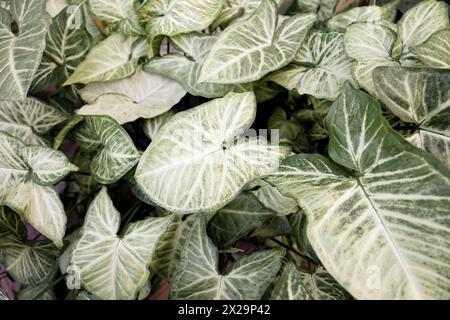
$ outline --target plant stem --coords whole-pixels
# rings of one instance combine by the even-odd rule
[[[45,288],[38,293],[32,300],[38,300],[49,290],[64,279],[65,275],[64,274],[62,275],[51,283]]]

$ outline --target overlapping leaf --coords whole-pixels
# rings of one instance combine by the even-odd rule
[[[71,264],[79,270],[82,285],[85,289],[103,299],[112,300],[130,300],[135,299],[139,291],[147,281],[149,276],[148,268],[158,240],[171,222],[172,217],[160,218],[150,218],[130,224],[123,235],[118,235],[120,224],[120,214],[114,207],[105,187],[103,188],[90,206],[81,235],[72,254]]]
[[[276,213],[271,210],[266,208],[265,208],[252,193],[246,192],[248,193],[243,193],[222,209],[212,218],[208,225],[208,233],[219,248],[229,248],[238,240],[257,228],[262,226],[265,221]]]
[[[306,41],[304,42],[295,56],[292,64],[272,75],[269,79],[290,90],[296,89],[300,95],[308,94],[320,99],[334,100],[341,92],[346,80],[352,80],[352,63],[345,53],[342,34],[336,33],[311,32]]]
[[[145,33],[139,22],[139,18],[137,12],[137,3],[133,0],[89,0],[89,5],[93,14],[103,21],[109,26],[111,30],[119,30],[128,35],[139,35]]]
[[[273,0],[265,0],[250,18],[244,21],[236,23],[224,30],[206,58],[200,74],[199,82],[207,82],[229,84],[245,83],[258,80],[270,72],[278,69],[291,62],[316,18],[315,14],[301,14],[291,17],[278,17],[277,6]]]
[[[10,102],[8,101],[0,102],[0,130],[8,133],[22,140],[27,144],[41,145],[46,146],[48,143],[43,136],[54,127],[67,119],[67,116],[57,109],[34,98],[28,98],[24,101]]]
[[[448,299],[450,295],[450,261],[448,257],[450,226],[450,171],[431,155],[411,145],[392,130],[382,116],[378,102],[364,93],[348,86],[342,95],[334,104],[327,119],[330,136],[330,155],[334,161],[357,173],[353,174],[320,155],[296,155],[286,159],[279,172],[269,179],[282,193],[295,198],[308,215],[308,237],[325,268],[357,299]]]
[[[107,115],[111,117],[121,124],[134,121],[140,118],[153,118],[166,112],[181,100],[186,93],[182,86],[176,82],[162,76],[149,74],[139,68],[133,76],[120,80],[90,84],[81,90],[81,97],[90,104],[84,106],[77,112],[81,115]]]
[[[138,58],[132,56],[132,46],[136,39],[134,37],[126,36],[120,33],[114,33],[95,46],[89,53],[86,58],[77,68],[64,85],[68,85],[78,83],[88,84],[94,82],[109,81],[121,79],[125,78],[135,73]]]
[[[414,52],[417,47],[424,44],[427,39],[435,33],[449,27],[448,6],[441,1],[431,0],[427,0],[421,2],[405,14],[398,23],[398,26],[387,21],[383,21],[376,23],[367,22],[354,24],[348,27],[344,37],[344,42],[346,53],[355,60],[353,68],[353,75],[358,84],[372,94],[376,94],[372,77],[372,73],[375,68],[381,66],[415,66],[423,64]],[[421,60],[425,62],[428,60],[422,55]],[[421,46],[423,54],[427,47]]]
[[[299,272],[296,268],[294,264],[290,262],[285,266],[282,274],[272,293],[271,298],[275,300],[346,300],[348,296],[345,290],[321,267],[317,269],[314,273],[309,273]]]
[[[94,178],[99,182],[105,184],[111,184],[116,182],[135,166],[139,160],[140,154],[134,145],[132,140],[127,133],[116,121],[109,117],[105,116],[87,116],[84,121],[75,128],[74,133],[75,140],[82,149],[94,155],[91,164],[91,172]]]
[[[395,7],[387,6],[380,6],[372,5],[370,6],[356,7],[338,14],[333,17],[328,21],[327,25],[330,30],[335,31],[345,31],[346,28],[355,23],[366,22],[375,23],[379,23],[384,20],[388,20],[392,15],[394,11],[395,14]]]
[[[25,99],[32,82],[35,73],[38,67],[45,48],[45,39],[49,24],[49,17],[45,10],[45,0],[12,0],[10,3],[10,12],[3,9],[0,10],[0,71],[0,100],[6,100],[13,101]],[[11,29],[13,24],[16,29]]]
[[[80,4],[79,6],[72,6],[73,10],[64,9],[55,17],[49,29],[46,39],[46,46],[42,61],[35,75],[33,87],[38,90],[43,85],[54,84],[60,86],[69,78],[88,53],[91,44],[89,36],[84,27],[84,21],[82,8]]]
[[[180,272],[173,282],[171,293],[171,299],[191,299],[210,300],[214,299],[227,300],[256,300],[261,298],[277,273],[281,266],[281,261],[285,253],[283,250],[269,250],[256,252],[249,256],[239,259],[233,266],[230,272],[225,275],[220,275],[217,269],[219,257],[217,248],[206,234],[205,221],[202,217],[198,217],[192,228],[187,240],[187,244],[184,250]]]
[[[332,17],[335,13],[336,7],[338,3],[338,0],[296,0],[296,6],[299,12],[306,13],[313,13],[317,14],[318,21],[323,21],[328,19]]]
[[[179,54],[171,54],[161,57],[151,59],[144,68],[147,72],[169,77],[174,80],[179,82],[189,93],[195,96],[201,96],[209,98],[216,98],[225,96],[228,92],[244,92],[252,90],[253,84],[235,84],[199,83],[200,74],[204,59],[214,44],[217,40],[217,36],[206,35],[201,33],[190,33],[176,36],[171,38],[172,42],[183,52],[189,57]]]
[[[445,164],[450,168],[450,71],[425,68],[403,68],[399,67],[391,68],[382,67],[375,70],[374,74],[375,86],[379,97],[384,104],[395,114],[402,120],[408,123],[411,123],[417,128],[408,139],[417,146],[432,153]]]
[[[431,36],[422,44],[413,49],[414,54],[416,54],[419,60],[420,60],[426,65],[432,67],[439,68],[450,69],[450,28],[448,28],[440,31],[436,32]]]
[[[151,1],[146,1],[139,13],[141,20],[147,22],[147,32],[153,37],[160,35],[174,36],[174,35],[196,31],[201,31],[210,25],[221,11],[223,4],[223,0],[204,0],[200,2],[196,0],[153,0]]]
[[[0,131],[0,148],[1,152],[0,163],[0,204],[9,206],[18,212],[41,233],[51,240],[58,246],[62,246],[62,241],[65,231],[66,218],[61,201],[52,186],[69,173],[78,169],[69,162],[63,154],[48,148],[36,146],[25,146],[20,140]]]
[[[170,211],[182,213],[209,212],[218,210],[236,197],[247,182],[272,172],[278,167],[281,151],[279,145],[270,145],[264,137],[240,137],[253,123],[256,111],[256,99],[254,93],[245,93],[239,94],[231,93],[223,98],[214,100],[192,109],[176,114],[164,125],[142,157],[137,169],[135,177],[140,188],[153,202]]]

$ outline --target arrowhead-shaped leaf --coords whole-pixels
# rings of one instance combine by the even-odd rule
[[[291,62],[316,18],[315,14],[301,14],[291,17],[279,17],[277,12],[278,8],[273,0],[265,0],[250,18],[244,21],[236,23],[224,30],[206,58],[200,74],[199,82],[206,82],[232,84],[245,83],[258,80],[267,74],[284,66]]]
[[[352,62],[347,56],[344,50],[343,35],[338,33],[311,32],[307,39],[302,45],[294,58],[293,63],[285,68],[274,73],[269,79],[290,90],[296,89],[300,95],[308,94],[320,99],[335,100],[341,92],[345,82],[352,79]]]
[[[121,124],[134,121],[139,118],[143,118],[147,119],[156,117],[168,111],[182,99],[186,92],[181,85],[174,81],[162,76],[149,74],[139,68],[137,72],[131,77],[119,80],[90,84],[80,91],[81,97],[89,103],[76,112],[81,115],[106,115],[111,117]]]
[[[338,14],[333,17],[328,21],[327,25],[330,30],[335,31],[344,31],[345,33],[346,28],[355,23],[366,22],[374,23],[378,23],[383,20],[389,20],[392,14],[392,11],[396,9],[389,7],[372,5],[370,6],[356,7]]]
[[[135,73],[138,58],[132,56],[132,46],[136,39],[134,37],[126,36],[120,33],[114,33],[94,47],[89,53],[86,58],[77,68],[64,85],[69,85],[79,83],[88,84],[94,82],[109,81],[121,79],[125,78]]]
[[[193,226],[187,240],[187,244],[184,250],[180,272],[173,282],[171,293],[171,299],[181,299],[210,300],[214,299],[225,300],[257,300],[261,298],[278,272],[281,266],[281,261],[286,253],[282,250],[273,250],[259,251],[243,258],[239,259],[233,266],[230,272],[225,275],[220,275],[217,269],[219,260],[218,249],[208,237],[206,233],[206,227],[204,217],[199,216]]]
[[[5,101],[0,103],[0,130],[8,133],[22,140],[25,144],[34,145],[46,145],[49,143],[42,137],[54,127],[67,119],[67,116],[57,109],[34,98],[27,98],[23,101],[11,102]]]
[[[327,122],[330,135],[330,155],[334,161],[349,169],[340,167],[321,155],[297,155],[287,158],[277,174],[268,179],[284,194],[295,198],[306,213],[308,220],[308,237],[322,263],[334,278],[357,299],[448,299],[450,295],[450,259],[446,253],[449,247],[450,225],[450,171],[431,155],[411,145],[389,127],[376,100],[364,93],[348,86],[343,94],[334,104],[328,115]],[[356,171],[353,175],[348,169]]]
[[[19,140],[5,133],[0,132],[0,148],[1,152],[0,161],[0,204],[8,206],[18,212],[35,228],[58,246],[62,246],[62,239],[65,232],[66,216],[61,202],[56,192],[51,186],[59,181],[71,171],[77,171],[76,167],[69,163],[63,154],[48,148],[36,146],[26,146]]]
[[[200,74],[204,59],[207,54],[217,40],[217,36],[205,35],[201,33],[190,33],[176,36],[170,39],[176,46],[189,57],[179,54],[171,54],[161,57],[151,59],[144,67],[147,72],[169,77],[174,80],[179,82],[189,93],[195,96],[202,96],[208,98],[213,98],[222,97],[231,92],[245,92],[253,89],[253,84],[235,84],[199,83]]]
[[[49,24],[49,17],[45,10],[45,0],[12,0],[10,3],[10,13],[6,10],[0,10],[0,70],[3,70],[0,74],[0,100],[6,100],[15,101],[25,99],[36,71],[40,63],[45,46],[45,39]],[[12,30],[11,26],[14,22],[18,30]]]
[[[201,1],[193,0],[151,0],[146,2],[139,12],[141,19],[147,22],[147,32],[153,37],[160,35],[174,36],[174,35],[196,31],[201,31],[210,25],[221,11],[223,4],[223,0],[205,0]]]
[[[83,122],[76,127],[73,133],[77,144],[84,150],[95,155],[92,160],[91,165],[91,173],[98,182],[105,184],[111,184],[116,182],[135,166],[139,160],[140,154],[134,145],[132,140],[127,133],[116,121],[109,117],[105,116],[87,116]]]
[[[142,157],[137,169],[135,177],[140,189],[155,203],[172,212],[186,213],[207,212],[218,210],[235,198],[248,182],[277,169],[281,155],[280,146],[270,145],[264,137],[239,137],[249,129],[255,118],[256,110],[256,99],[254,93],[230,94],[222,98],[214,100],[192,109],[176,114],[162,127],[151,144]]]
[[[53,20],[46,38],[46,46],[41,64],[40,64],[33,81],[33,88],[38,89],[44,85],[53,84],[60,86],[70,77],[77,67],[84,59],[88,53],[91,43],[89,36],[84,27],[82,6],[72,6],[73,10],[64,9]]]
[[[80,237],[72,254],[71,264],[79,270],[83,288],[103,299],[112,300],[130,300],[135,299],[140,289],[147,281],[150,273],[148,269],[158,240],[171,222],[172,217],[158,218],[150,218],[130,224],[123,235],[118,235],[121,217],[119,212],[115,209],[112,202],[104,187],[97,196],[89,208]]]

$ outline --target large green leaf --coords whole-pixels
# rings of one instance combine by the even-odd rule
[[[244,192],[217,213],[211,220],[208,225],[208,233],[214,242],[220,248],[230,248],[238,240],[247,235],[252,231],[259,227],[261,227],[266,220],[276,214],[272,210],[265,208],[258,200],[256,196],[249,192]]]
[[[265,0],[250,18],[244,21],[236,23],[226,29],[220,34],[219,38],[212,48],[205,61],[200,74],[199,82],[207,82],[233,84],[245,83],[258,80],[270,72],[278,69],[291,62],[305,37],[317,17],[313,14],[301,14],[291,17],[278,17],[277,6],[273,0]]]
[[[314,273],[309,273],[299,272],[293,263],[289,262],[284,268],[283,272],[271,295],[271,299],[276,300],[344,300],[348,298],[346,291],[320,266]]]
[[[308,237],[321,262],[334,278],[357,299],[450,299],[450,259],[448,254],[450,229],[450,171],[432,156],[408,143],[390,127],[382,115],[379,103],[373,98],[348,86],[342,95],[333,105],[328,115],[327,121],[330,137],[329,153],[334,161],[356,172],[354,174],[320,155],[296,155],[285,160],[278,173],[268,179],[279,188],[281,192],[296,199],[307,215],[308,221]]]
[[[20,213],[28,222],[42,234],[53,241],[58,247],[62,246],[62,239],[65,233],[66,217],[61,201],[52,186],[69,173],[78,169],[69,163],[65,156],[61,153],[48,148],[37,146],[27,146],[20,140],[0,131],[0,205],[6,205]]]
[[[54,127],[67,119],[67,116],[57,109],[34,98],[28,98],[24,101],[10,102],[8,101],[0,102],[0,130],[19,138],[27,144],[34,145],[46,145],[49,143],[42,137]]]
[[[46,10],[49,15],[53,18],[57,16],[61,11],[69,5],[69,0],[47,0],[46,3]]]
[[[352,62],[344,52],[343,35],[339,33],[335,33],[311,32],[306,41],[304,42],[295,56],[292,64],[283,69],[274,73],[269,79],[290,90],[296,89],[300,95],[308,94],[320,99],[335,100],[341,92],[346,80],[352,80]]]
[[[231,92],[244,92],[252,90],[253,84],[235,84],[199,83],[200,74],[204,59],[214,44],[217,40],[217,36],[207,35],[195,32],[172,37],[171,40],[186,56],[179,54],[171,54],[161,57],[151,59],[143,68],[148,72],[166,76],[180,83],[191,95],[212,98],[222,97]]]
[[[125,78],[135,73],[138,58],[132,56],[132,46],[136,39],[134,37],[126,36],[120,33],[114,33],[98,44],[91,50],[84,61],[79,65],[75,71],[63,85],[68,85],[78,83],[88,84],[93,82],[108,81],[116,80]]]
[[[147,31],[151,37],[162,35],[172,36],[177,34],[186,33],[194,31],[201,31],[210,25],[221,11],[223,4],[223,0],[204,0],[200,1],[194,0],[150,0],[145,2],[139,13],[142,20],[147,22]]]
[[[119,30],[128,35],[137,35],[145,33],[145,32],[139,23],[139,18],[136,10],[137,8],[136,0],[89,0],[89,5],[93,14],[103,21],[109,26],[111,30]]]
[[[409,140],[419,147],[432,153],[445,164],[450,168],[450,71],[426,68],[408,68],[396,67],[394,68],[382,67],[376,69],[373,74],[375,82],[375,86],[379,97],[386,106],[403,121],[413,124],[416,128]]]
[[[26,98],[29,89],[45,48],[45,39],[49,24],[49,17],[45,10],[45,0],[12,0],[10,3],[10,12],[2,9],[0,13],[0,100],[22,100]],[[17,30],[11,30],[11,23],[15,23]]]
[[[153,202],[170,211],[181,213],[212,212],[221,208],[237,196],[246,183],[259,177],[268,174],[277,169],[282,154],[279,146],[269,144],[264,137],[240,137],[254,122],[256,111],[256,99],[254,93],[245,93],[239,94],[231,93],[223,98],[217,99],[175,115],[162,127],[151,144],[142,157],[136,171],[135,178],[140,188]]]
[[[239,259],[233,266],[230,272],[225,275],[221,275],[218,271],[219,256],[217,248],[208,237],[205,229],[206,227],[204,218],[199,216],[193,226],[187,240],[187,244],[184,249],[180,272],[173,282],[170,295],[172,299],[183,299],[210,300],[214,299],[227,300],[257,300],[261,298],[277,273],[281,266],[281,261],[286,253],[282,250],[273,250],[259,251],[249,256]]]
[[[148,269],[158,240],[165,231],[172,220],[171,216],[163,218],[150,218],[130,224],[122,235],[118,235],[121,217],[119,212],[115,209],[112,202],[107,193],[107,188],[103,188],[92,203],[88,211],[81,235],[72,254],[71,263],[73,268],[78,268],[83,288],[103,299],[112,300],[130,300],[135,299],[141,287],[147,282],[150,273]]]
[[[186,92],[181,85],[170,79],[157,75],[151,75],[139,68],[137,72],[131,77],[119,80],[90,84],[81,90],[81,98],[89,103],[76,112],[81,115],[107,115],[111,117],[121,124],[134,121],[140,118],[153,118],[162,114],[169,110],[182,99]]]
[[[77,144],[84,150],[95,155],[92,160],[91,165],[91,173],[98,182],[105,184],[111,184],[116,182],[135,166],[139,160],[140,155],[126,131],[112,118],[105,116],[87,116],[83,122],[76,127],[73,133]]]
[[[35,75],[33,86],[35,90],[44,85],[53,84],[60,86],[65,82],[87,55],[91,45],[89,36],[84,27],[84,21],[81,6],[73,6],[74,10],[62,10],[54,19],[47,34],[46,41],[46,46],[42,61]]]
[[[355,23],[363,22],[378,23],[383,20],[389,20],[392,14],[392,11],[396,9],[389,7],[372,5],[368,6],[356,7],[338,14],[333,17],[328,21],[327,25],[330,30],[335,31],[345,31],[346,28]]]
[[[426,65],[431,67],[440,68],[450,69],[450,27],[439,31],[435,33],[423,43],[412,50],[422,62]]]

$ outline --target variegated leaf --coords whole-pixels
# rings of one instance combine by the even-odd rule
[[[273,0],[263,0],[260,6],[250,18],[244,21],[236,23],[224,30],[206,58],[201,71],[199,82],[206,82],[230,84],[246,83],[258,80],[270,72],[278,69],[291,62],[316,18],[315,14],[301,14],[291,17],[279,17],[277,13],[277,6]]]
[[[105,116],[87,116],[83,122],[76,127],[73,133],[76,143],[84,150],[95,155],[92,160],[91,165],[91,172],[94,178],[99,182],[103,184],[111,184],[116,182],[135,166],[139,160],[140,155],[126,131],[112,118]]]
[[[4,301],[9,300],[5,293],[4,292],[2,288],[0,288],[0,301]]]
[[[265,207],[274,211],[279,215],[288,215],[298,210],[298,206],[295,200],[291,198],[287,197],[280,193],[278,189],[265,182],[261,180],[261,187],[256,190],[252,192]]]
[[[443,29],[450,27],[448,12],[448,6],[444,1],[428,0],[420,2],[415,6],[406,12],[402,18],[398,23],[398,31],[403,44],[403,54],[408,55],[414,48],[423,43],[434,33]]]
[[[290,90],[296,89],[300,95],[308,94],[320,99],[335,100],[341,92],[346,80],[352,80],[352,62],[347,56],[344,50],[343,35],[338,33],[311,32],[307,39],[301,46],[294,59],[292,64],[283,69],[274,73],[269,79]]]
[[[46,41],[46,47],[41,64],[40,64],[33,81],[33,88],[38,89],[44,85],[55,84],[59,87],[70,77],[77,67],[84,59],[88,53],[91,44],[89,36],[84,27],[84,21],[82,8],[80,4],[79,6],[70,6],[71,10],[67,9],[63,9],[54,19],[47,34]]]
[[[200,74],[204,58],[217,40],[217,36],[206,35],[201,33],[190,33],[176,36],[171,39],[175,46],[184,52],[188,57],[178,54],[171,54],[161,57],[151,59],[144,68],[147,72],[169,77],[174,80],[179,82],[191,95],[198,96],[202,96],[208,98],[216,98],[225,96],[228,92],[245,92],[253,89],[253,84],[226,84],[204,83],[199,83]]]
[[[171,223],[164,234],[161,237],[157,245],[151,264],[152,269],[159,275],[168,281],[172,281],[177,275],[180,269],[181,256],[186,245],[186,239],[193,225],[196,220],[196,216],[191,216],[183,220],[181,216],[177,216]]]
[[[50,186],[60,180],[70,172],[78,169],[69,163],[63,154],[48,148],[36,146],[25,146],[22,141],[7,134],[0,132],[0,148],[1,152],[0,161],[0,205],[5,205],[20,213],[28,222],[42,234],[53,241],[58,247],[62,246],[62,239],[65,232],[66,216],[61,202],[56,191]]]
[[[419,147],[432,153],[445,164],[450,168],[450,70],[442,70],[426,68],[401,68],[401,67],[389,68],[383,67],[375,69],[374,74],[375,86],[378,96],[387,107],[403,121],[413,124],[416,129],[410,138]]]
[[[233,266],[230,272],[225,275],[220,275],[217,269],[219,260],[218,249],[208,237],[206,233],[206,227],[204,218],[199,216],[196,220],[187,239],[187,244],[184,249],[181,267],[178,275],[173,282],[170,295],[172,299],[178,300],[180,299],[211,300],[215,299],[224,300],[257,300],[261,298],[277,273],[281,266],[281,261],[286,253],[282,250],[273,250],[259,251],[238,260]]]
[[[356,172],[355,174],[320,155],[296,155],[286,159],[279,171],[269,179],[284,194],[295,198],[306,213],[308,220],[308,237],[321,262],[334,278],[357,299],[450,299],[450,261],[448,253],[450,244],[450,171],[432,156],[408,143],[390,127],[382,115],[379,103],[373,98],[348,86],[342,95],[333,105],[327,119],[330,137],[329,153],[334,161]]]
[[[138,59],[132,56],[132,46],[135,41],[135,37],[126,36],[120,33],[114,33],[94,47],[89,53],[84,61],[79,65],[75,71],[63,85],[68,85],[78,83],[88,84],[94,82],[109,81],[121,79],[125,78],[135,73]]]
[[[45,39],[50,22],[50,18],[45,9],[45,0],[10,0],[10,12],[4,10],[0,10],[0,21],[8,20],[10,24],[4,23],[0,23],[0,71],[0,100],[16,101],[25,99],[30,87],[35,73],[38,67],[45,48]],[[15,22],[18,30],[11,30],[11,22]]]
[[[135,178],[140,188],[153,202],[170,211],[180,213],[212,212],[221,208],[235,198],[247,182],[268,174],[277,169],[282,152],[278,145],[270,145],[264,137],[240,137],[254,122],[256,111],[256,99],[254,93],[230,94],[223,98],[217,99],[175,115],[162,127],[151,144],[142,157],[136,171]]]
[[[81,115],[107,115],[114,119],[120,124],[136,121],[139,117],[147,119],[156,117],[168,111],[183,98],[186,92],[181,85],[170,79],[157,75],[151,75],[139,68],[135,74],[128,78],[107,82],[96,83],[90,84],[81,90],[81,97],[89,103],[76,112]]]
[[[121,217],[119,212],[114,207],[112,202],[107,193],[107,188],[103,188],[92,203],[88,211],[81,235],[72,254],[71,265],[79,271],[83,288],[105,300],[131,300],[136,298],[139,291],[147,281],[149,277],[149,266],[158,241],[172,220],[171,216],[163,218],[150,218],[130,224],[122,235],[118,235]]]
[[[59,254],[59,251],[51,241],[35,241],[29,244],[24,244],[26,239],[22,239],[11,246],[0,249],[0,253],[3,257],[7,272],[13,279],[24,285],[37,285],[41,283],[53,273],[56,265],[56,258]]]
[[[143,129],[148,138],[152,140],[154,139],[159,131],[165,123],[175,115],[174,111],[169,111],[157,117],[150,119],[145,120],[143,123]]]
[[[271,298],[275,300],[344,300],[348,299],[348,295],[344,289],[329,275],[323,267],[318,267],[316,271],[312,273],[299,272],[296,268],[294,264],[290,262],[286,265],[279,281],[273,290]]]
[[[373,70],[377,67],[382,66],[399,66],[400,62],[396,58],[396,46],[398,42],[398,36],[396,32],[396,26],[388,24],[357,23],[349,26],[344,36],[344,44],[347,55],[355,61],[353,65],[353,76],[358,85],[365,89],[371,94],[375,94],[375,90],[372,75]]]
[[[431,36],[423,43],[412,50],[415,55],[426,65],[431,67],[438,68],[450,69],[450,28],[449,28],[438,31]]]
[[[383,6],[370,5],[372,6],[368,6],[356,7],[338,14],[333,17],[328,21],[327,25],[330,30],[335,31],[345,31],[347,27],[355,23],[365,22],[374,23],[378,23],[383,20],[388,20],[392,15],[392,11],[396,9],[394,8]]]
[[[31,97],[21,102],[7,102],[9,101],[0,102],[0,130],[8,133],[20,139],[30,145],[47,145],[48,143],[43,136],[53,128],[67,119],[67,116],[60,111],[58,109],[36,99]]]
[[[69,1],[67,0],[46,0],[46,10],[49,15],[53,18],[57,16],[61,11],[69,5]]]
[[[259,227],[261,227],[266,220],[276,214],[272,210],[265,208],[258,200],[256,196],[249,192],[244,192],[226,206],[217,212],[217,213],[211,220],[208,225],[208,234],[217,245],[219,248],[224,249],[230,248],[234,243],[254,230]]]
[[[125,34],[130,35],[138,35],[146,33],[139,23],[137,11],[138,2],[134,0],[89,0],[89,5],[93,14],[108,25],[111,30],[119,30]]]
[[[296,6],[299,12],[306,13],[313,13],[317,14],[318,21],[323,21],[328,19],[332,17],[335,13],[337,4],[338,4],[338,0],[296,0]]]
[[[174,35],[196,31],[201,31],[210,25],[221,11],[223,4],[223,0],[204,0],[200,1],[194,0],[151,0],[145,2],[139,13],[141,20],[147,22],[147,32],[153,37],[160,35],[174,36]]]

